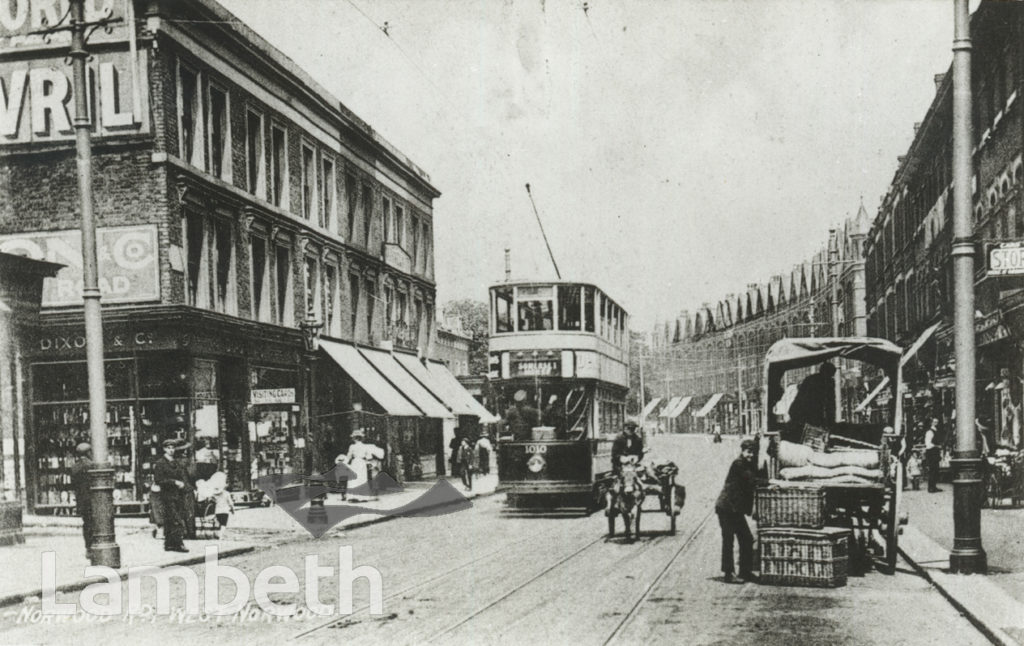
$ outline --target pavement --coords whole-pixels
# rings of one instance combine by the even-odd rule
[[[987,555],[988,573],[984,575],[966,575],[949,573],[949,557],[954,538],[952,485],[944,482],[939,493],[929,493],[924,490],[906,492],[902,499],[902,508],[908,516],[908,522],[899,538],[899,546],[903,555],[919,573],[931,582],[953,605],[994,643],[1010,646],[1024,644],[1024,522],[1024,508],[1011,508],[1007,499],[1006,506],[982,510],[981,531],[982,546]]]
[[[220,559],[291,542],[314,539],[298,522],[277,506],[238,508],[229,521],[228,532],[219,540],[208,532],[199,531],[197,540],[186,540],[187,553],[164,552],[162,536],[153,534],[154,528],[146,518],[115,518],[115,539],[120,551],[120,567],[116,571],[121,580],[140,568],[152,569],[174,565],[185,566],[204,562],[206,547],[217,546]],[[76,517],[27,515],[23,517],[25,543],[0,548],[0,607],[41,599],[45,579],[58,592],[72,592],[107,579],[97,573],[86,573],[89,563],[81,530],[81,520]],[[357,501],[350,497],[348,503],[364,504],[377,512],[348,517],[320,538],[336,537],[356,528],[387,521],[401,516],[381,515],[379,511],[401,507],[414,501],[429,489],[433,482],[406,483],[403,490],[381,495],[378,499]],[[467,499],[493,494],[497,486],[497,475],[474,476],[473,491],[466,492],[458,479],[449,480]],[[340,496],[329,494],[325,504],[340,500]],[[46,559],[52,559],[51,573],[47,571]]]

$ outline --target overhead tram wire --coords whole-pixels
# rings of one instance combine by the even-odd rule
[[[556,275],[559,280],[562,278],[556,262],[540,217],[539,212],[534,201],[529,183],[525,183],[525,187],[530,199],[537,221],[551,260],[555,270]]]

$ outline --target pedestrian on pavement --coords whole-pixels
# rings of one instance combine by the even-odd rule
[[[925,460],[928,473],[928,492],[940,492],[941,490],[937,486],[939,472],[940,456],[941,449],[940,440],[937,436],[939,420],[933,417],[927,430],[924,437],[925,453]]]
[[[457,426],[454,430],[454,434],[449,443],[450,456],[449,459],[451,476],[458,477],[459,473],[458,460],[459,448],[461,445],[461,435],[460,430]]]
[[[93,542],[92,503],[90,476],[89,472],[95,467],[91,457],[91,445],[83,442],[76,446],[76,461],[71,470],[71,481],[76,497],[75,501],[78,514],[82,520],[82,529],[87,555]]]
[[[375,476],[379,472],[381,462],[384,457],[384,450],[372,443],[365,442],[366,436],[365,429],[357,428],[351,433],[352,442],[345,457],[345,462],[356,475],[349,485],[354,488],[359,486],[365,482],[368,486],[371,496],[377,496]]]
[[[227,477],[224,472],[218,471],[211,475],[208,481],[212,499],[214,503],[214,513],[219,527],[218,539],[224,540],[227,536],[229,520],[230,516],[235,513],[235,508],[231,494],[227,486]]]
[[[753,538],[745,517],[752,513],[755,482],[755,470],[754,459],[755,441],[747,438],[741,444],[741,454],[731,465],[722,490],[716,502],[715,510],[720,524],[722,537],[721,567],[726,583],[743,583],[752,579],[753,547]],[[733,544],[734,538],[739,546],[739,576],[734,578]]]
[[[185,552],[189,550],[184,546],[185,528],[185,500],[188,477],[184,468],[176,458],[176,451],[178,447],[178,441],[171,439],[163,441],[163,456],[157,460],[154,466],[154,482],[159,488],[159,495],[163,512],[164,534],[164,551]]]
[[[644,447],[642,438],[637,434],[638,424],[632,420],[627,420],[624,425],[623,430],[616,438],[613,442],[612,449],[612,469],[613,473],[617,474],[621,472],[621,458],[626,456],[633,455],[639,460],[644,455]]]
[[[478,471],[482,475],[488,475],[490,468],[490,460],[493,450],[493,446],[489,438],[486,434],[482,434],[476,442],[475,447]]]
[[[462,481],[466,491],[472,491],[472,480],[474,456],[474,444],[468,436],[463,436],[458,451],[458,465]]]

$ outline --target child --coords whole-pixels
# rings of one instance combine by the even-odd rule
[[[921,474],[921,462],[920,458],[916,452],[912,452],[908,459],[906,467],[907,476],[911,483],[913,490],[919,490]]]
[[[230,493],[227,489],[227,479],[225,473],[218,471],[211,475],[208,481],[211,491],[211,496],[215,505],[214,511],[219,527],[218,539],[222,540],[226,539],[229,516],[235,512],[235,507]]]

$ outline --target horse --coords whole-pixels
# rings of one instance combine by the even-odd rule
[[[623,456],[619,473],[615,474],[606,494],[607,498],[606,514],[608,519],[608,537],[615,536],[615,515],[621,515],[624,522],[626,539],[632,538],[632,530],[639,536],[641,510],[645,496],[644,486],[638,472],[640,468],[639,461],[635,456]]]

